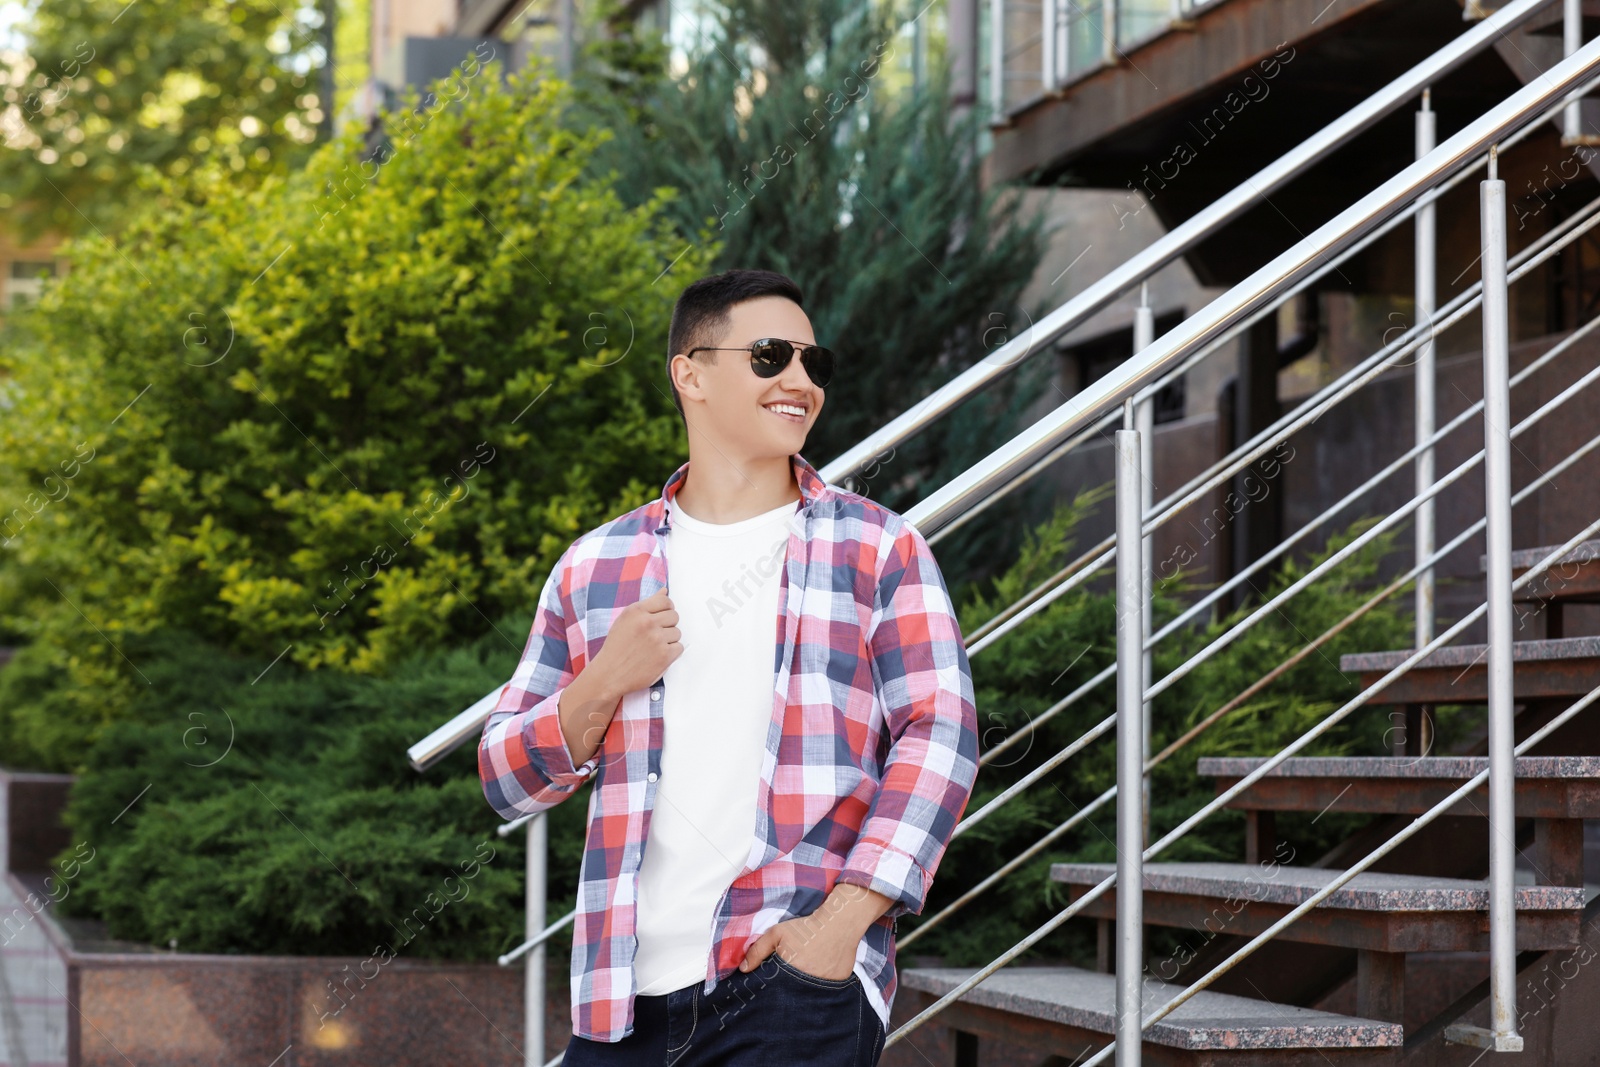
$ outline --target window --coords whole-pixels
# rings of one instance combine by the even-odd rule
[[[57,274],[54,260],[33,261],[17,260],[11,262],[4,293],[7,308],[17,308],[36,300],[41,294],[45,277],[54,278]]]
[[[1064,361],[1063,370],[1069,381],[1075,381],[1077,390],[1081,391],[1125,362],[1132,355],[1133,332],[1131,326],[1059,348]],[[1184,419],[1186,398],[1184,377],[1179,377],[1156,393],[1154,400],[1154,422],[1158,424]],[[1183,321],[1185,314],[1181,309],[1156,315],[1154,336],[1159,337]]]

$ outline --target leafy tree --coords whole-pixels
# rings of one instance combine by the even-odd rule
[[[178,0],[129,4],[122,0],[32,0],[30,18],[20,29],[28,48],[6,65],[4,97],[11,119],[0,164],[0,209],[23,236],[116,229],[133,201],[129,189],[158,175],[182,181],[205,169],[233,183],[254,184],[267,175],[285,175],[303,165],[321,130],[325,141],[333,110],[326,79],[326,33],[333,0]]]
[[[630,203],[643,203],[665,185],[681,191],[667,209],[688,244],[708,232],[722,243],[713,268],[762,267],[783,271],[801,284],[819,341],[841,353],[843,364],[805,451],[821,466],[1028,327],[1039,315],[1015,303],[1043,257],[1042,216],[1025,216],[1020,199],[981,187],[974,148],[978,118],[952,122],[945,64],[915,87],[906,74],[910,21],[883,3],[858,0],[727,0],[714,6],[705,44],[689,46],[687,70],[677,77],[650,76],[660,44],[648,31],[630,30],[595,47],[580,83],[580,116],[617,130],[593,161],[616,172],[619,190]],[[1050,359],[1038,358],[878,461],[855,487],[902,512],[1019,430],[1022,410],[1047,389]],[[1018,494],[940,546],[941,562],[953,580],[979,577],[1015,550],[1016,518],[1042,503]]]
[[[493,619],[529,603],[556,560],[578,534],[652,497],[684,455],[683,433],[659,361],[676,293],[715,253],[714,243],[686,250],[660,214],[669,194],[629,208],[586,165],[602,135],[562,127],[563,84],[534,72],[502,82],[498,63],[464,65],[426,108],[415,93],[386,124],[394,147],[369,160],[353,132],[317,153],[304,172],[244,192],[222,180],[141,215],[116,243],[94,236],[76,246],[73,270],[47,293],[4,358],[11,410],[0,424],[0,601],[6,626],[32,641],[0,680],[1,713],[49,749],[48,765],[71,766],[82,736],[119,713],[130,686],[146,685],[136,660],[120,650],[129,635],[173,626],[230,650],[371,672],[414,650],[478,637]]]

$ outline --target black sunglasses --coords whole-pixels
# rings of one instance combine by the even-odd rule
[[[749,351],[751,358],[751,368],[761,379],[779,376],[794,356],[797,348],[802,348],[802,365],[813,382],[820,388],[826,388],[834,372],[835,354],[829,349],[813,345],[800,345],[781,338],[761,338],[744,347],[736,348],[722,348],[711,346],[701,346],[690,349],[687,356],[702,350],[725,351]]]

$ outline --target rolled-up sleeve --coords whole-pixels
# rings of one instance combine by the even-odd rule
[[[569,548],[545,581],[526,648],[510,682],[502,689],[496,706],[484,725],[479,748],[479,770],[485,797],[497,813],[508,819],[547,810],[573,794],[598,767],[598,754],[575,768],[559,717],[559,696],[576,675],[570,654],[569,617],[566,576],[573,549]]]
[[[977,717],[969,662],[949,594],[929,546],[919,531],[903,519],[885,533],[894,538],[884,554],[868,638],[874,682],[892,740],[882,779],[837,881],[863,886],[893,899],[885,915],[920,914],[941,857],[971,795],[978,765]]]

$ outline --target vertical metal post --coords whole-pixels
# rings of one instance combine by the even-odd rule
[[[1419,447],[1432,438],[1436,427],[1436,366],[1432,327],[1437,305],[1436,278],[1436,204],[1431,201],[1419,207],[1415,215],[1415,301],[1417,325],[1426,324],[1430,333],[1417,351],[1414,378],[1415,439]],[[1435,574],[1432,566],[1419,573],[1415,589],[1415,642],[1419,648],[1435,637]],[[1432,556],[1435,549],[1436,533],[1434,499],[1429,497],[1417,508],[1415,520],[1415,559],[1419,562]],[[1433,150],[1436,143],[1435,113],[1431,109],[1431,90],[1424,90],[1415,125],[1415,153],[1419,160]],[[1415,485],[1418,496],[1430,489],[1435,480],[1435,451],[1430,444],[1419,453],[1415,462]],[[1431,718],[1426,709],[1419,719],[1420,736],[1416,751],[1426,755],[1432,748]]]
[[[989,76],[993,119],[997,122],[1004,118],[1006,109],[1004,72],[1005,64],[1005,0],[990,0],[990,65]]]
[[[1566,58],[1578,51],[1582,44],[1582,0],[1563,0],[1563,54]],[[1563,114],[1563,143],[1570,145],[1579,143],[1582,135],[1581,101],[1575,100],[1565,106]]]
[[[1116,1067],[1139,1067],[1141,1060],[1141,997],[1143,960],[1142,883],[1144,820],[1142,810],[1143,746],[1143,651],[1145,582],[1143,564],[1141,494],[1142,471],[1140,435],[1136,429],[1132,398],[1124,402],[1124,428],[1115,434],[1116,459],[1117,711],[1117,802],[1116,973],[1117,992]]]
[[[1108,65],[1117,63],[1119,56],[1119,0],[1101,0],[1102,18],[1102,37],[1104,44],[1102,60]]]
[[[1141,523],[1148,521],[1153,510],[1154,494],[1153,420],[1154,392],[1136,404],[1135,428],[1140,435],[1141,451],[1140,503]],[[1152,629],[1152,613],[1151,599],[1154,583],[1153,534],[1142,537],[1142,572],[1145,577],[1141,615],[1143,659],[1142,686],[1147,692],[1153,681],[1153,650],[1148,647]],[[1154,341],[1154,314],[1149,302],[1147,281],[1141,285],[1140,306],[1135,310],[1133,354],[1138,355]],[[1152,703],[1142,698],[1142,760],[1147,765],[1151,755]],[[1146,771],[1142,779],[1143,842],[1149,842],[1150,776]]]
[[[1057,58],[1058,31],[1060,19],[1056,0],[1042,0],[1040,7],[1041,13],[1041,92],[1051,92],[1058,83],[1057,72],[1061,65]]]
[[[926,82],[927,76],[926,70],[928,46],[926,29],[927,21],[919,18],[913,20],[912,75],[913,92],[920,90]]]
[[[1487,654],[1490,861],[1490,906],[1489,910],[1491,1030],[1495,1049],[1502,1051],[1520,1051],[1523,1043],[1516,1030],[1515,995],[1514,776],[1512,620],[1509,340],[1506,198],[1505,183],[1497,178],[1497,151],[1490,147],[1488,180],[1480,183],[1483,351],[1488,648]]]
[[[541,933],[546,926],[548,817],[541,812],[527,823],[525,874],[526,889],[525,914],[526,938],[532,939]],[[544,1063],[545,1037],[545,999],[546,945],[542,943],[525,954],[525,1020],[523,1058],[525,1067],[540,1067]]]
[[[950,128],[958,126],[978,101],[979,39],[979,0],[950,0],[947,9],[947,46],[950,63]],[[961,155],[966,156],[971,149],[964,147]]]
[[[558,30],[560,38],[559,65],[559,74],[564,79],[572,79],[575,59],[575,38],[576,22],[574,6],[575,0],[557,0],[558,10]]]

